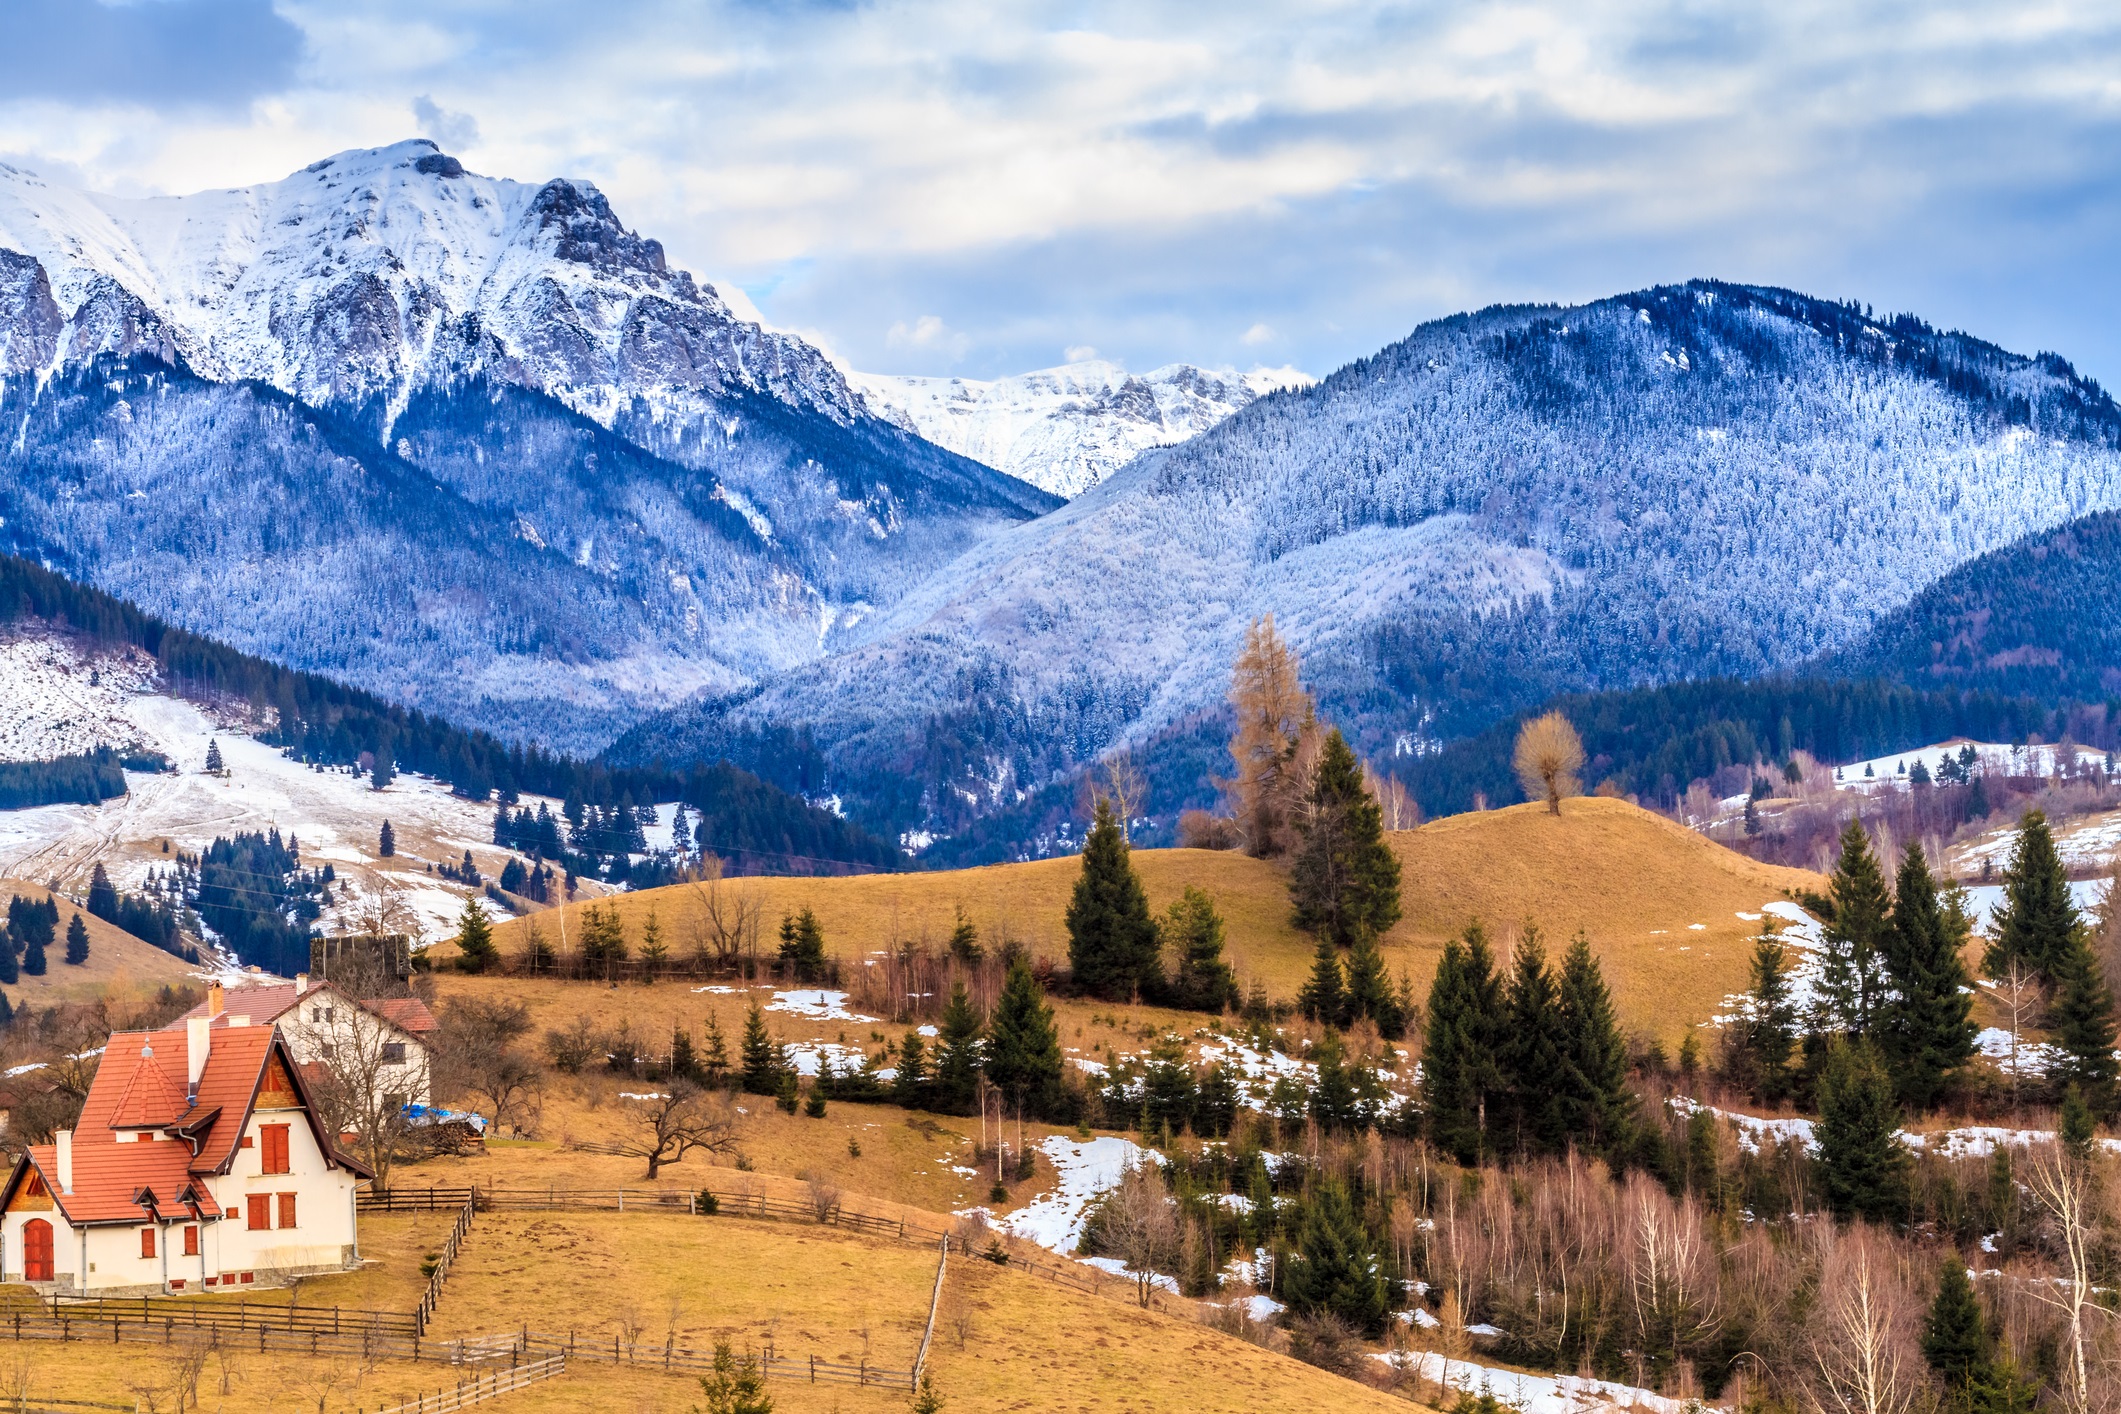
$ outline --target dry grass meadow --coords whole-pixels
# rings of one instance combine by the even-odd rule
[[[19,982],[3,988],[13,1006],[48,1006],[61,1002],[88,1001],[101,995],[124,996],[190,980],[195,967],[81,910],[62,896],[58,901],[60,918],[56,942],[47,954],[47,970],[43,976],[21,975]],[[90,936],[88,961],[76,966],[63,962],[66,930],[77,910]],[[11,897],[21,896],[40,903],[52,894],[43,885],[0,878],[0,910]]]
[[[1611,798],[1568,800],[1558,818],[1535,804],[1455,816],[1388,837],[1402,863],[1404,918],[1384,939],[1389,964],[1423,993],[1445,940],[1478,919],[1501,946],[1526,922],[1538,925],[1554,953],[1581,927],[1603,960],[1625,1025],[1672,1043],[1744,983],[1753,923],[1741,917],[1797,887],[1820,887],[1818,875],[1750,861],[1663,817]],[[847,966],[900,940],[943,941],[961,908],[989,938],[1016,937],[1037,956],[1066,956],[1065,909],[1081,865],[1073,857],[952,872],[731,880],[718,887],[756,897],[770,932],[782,914],[808,906],[818,915],[831,949]],[[1189,885],[1207,890],[1227,923],[1227,954],[1243,980],[1259,979],[1273,997],[1292,998],[1309,969],[1313,943],[1289,925],[1285,869],[1238,854],[1195,850],[1141,850],[1133,856],[1153,909],[1161,911]],[[683,885],[621,896],[614,903],[635,940],[652,909],[674,954],[688,954],[704,913],[705,885]],[[620,1006],[656,1015],[682,1010],[632,987]],[[502,951],[514,950],[524,921],[499,929]],[[548,911],[537,924],[556,940],[560,921]],[[579,927],[580,903],[565,909],[570,934]],[[444,992],[466,984],[450,977]]]

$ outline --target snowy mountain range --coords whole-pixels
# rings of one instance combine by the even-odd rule
[[[1206,370],[1181,362],[1135,376],[1113,361],[1091,359],[990,382],[958,378],[849,374],[849,380],[878,414],[930,441],[1066,498],[1080,495],[1145,450],[1186,441],[1269,392],[1308,386],[1317,380],[1294,369]]]
[[[791,670],[741,700],[681,711],[638,728],[617,754],[715,749],[769,724],[804,724],[844,777],[926,770],[924,806],[943,830],[998,807],[1118,742],[1150,743],[1219,704],[1245,623],[1270,611],[1300,650],[1327,709],[1375,760],[1422,750],[1561,691],[1775,671],[1855,642],[1871,624],[1963,561],[2087,512],[2121,506],[2121,410],[2056,357],[2022,358],[1971,338],[1783,291],[1696,281],[1573,307],[1504,307],[1442,320],[1308,388],[1255,402],[1184,445],[1148,452],[1063,509],[984,540],[863,627],[842,651]]]
[[[1052,508],[1056,498],[876,419],[829,361],[806,343],[736,318],[713,289],[668,266],[660,245],[625,228],[594,186],[564,179],[533,185],[481,177],[425,141],[336,155],[276,183],[182,197],[125,200],[67,189],[0,167],[0,408],[13,435],[0,444],[0,543],[249,650],[522,738],[592,750],[642,715],[699,691],[734,692],[829,649],[841,634],[987,533]]]

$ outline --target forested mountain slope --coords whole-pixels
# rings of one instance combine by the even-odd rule
[[[602,745],[637,717],[703,688],[731,692],[816,655],[912,582],[988,533],[1058,504],[1055,498],[872,417],[827,359],[802,342],[736,319],[712,288],[668,267],[659,244],[625,229],[594,187],[562,179],[535,186],[478,177],[425,141],[337,155],[275,184],[176,198],[124,200],[67,190],[0,167],[0,456],[7,548],[53,563],[200,632],[515,736],[576,750]]]
[[[1976,559],[1952,571],[1879,622],[1860,643],[1822,663],[1822,672],[1889,675],[1911,683],[1961,686],[1990,692],[2091,701],[2121,698],[2121,514],[2103,512],[2087,516]]]
[[[1695,281],[1570,308],[1499,308],[1438,321],[1311,388],[1258,401],[1189,443],[1148,454],[1062,510],[984,542],[912,593],[848,650],[787,673],[753,696],[645,725],[621,751],[672,753],[771,723],[807,723],[842,773],[925,771],[923,808],[947,828],[1117,741],[1148,736],[1219,700],[1244,623],[1271,611],[1299,648],[1328,708],[1374,757],[1421,751],[1561,691],[1636,686],[1702,675],[1758,676],[1855,643],[1876,621],[1962,562],[2076,516],[2121,504],[2121,411],[2056,357],[2022,358],[1967,336],[1783,291]]]

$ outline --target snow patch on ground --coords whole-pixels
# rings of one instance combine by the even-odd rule
[[[1584,1414],[1611,1409],[1637,1409],[1649,1414],[1681,1414],[1686,1402],[1634,1387],[1572,1375],[1535,1375],[1449,1358],[1438,1353],[1407,1351],[1374,1356],[1421,1379],[1441,1383],[1476,1395],[1485,1389],[1525,1414]]]
[[[1122,1136],[1101,1136],[1085,1142],[1058,1135],[1046,1137],[1038,1146],[1055,1168],[1057,1187],[1020,1209],[993,1220],[997,1228],[1062,1255],[1073,1255],[1081,1240],[1088,1211],[1101,1195],[1117,1186],[1127,1168],[1154,1158],[1153,1152]]]
[[[833,1020],[872,1023],[878,1019],[850,1012],[844,1007],[848,994],[843,991],[813,990],[775,991],[773,1001],[764,1007],[764,1011],[789,1013],[815,1020]]]
[[[1981,1054],[1995,1061],[2000,1069],[2009,1074],[2014,1070],[2021,1075],[2044,1075],[2060,1055],[2058,1048],[2049,1043],[2026,1040],[2021,1036],[2017,1043],[2015,1065],[2012,1059],[2012,1035],[2007,1029],[1992,1027],[1979,1031],[1975,1044]]]

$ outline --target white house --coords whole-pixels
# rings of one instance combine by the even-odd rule
[[[397,1104],[431,1105],[432,1053],[429,1040],[437,1022],[426,1006],[416,997],[356,1000],[328,981],[314,981],[305,973],[291,981],[248,983],[234,987],[210,986],[206,1001],[185,1015],[186,1020],[205,1016],[216,1028],[234,1024],[277,1024],[299,1065],[333,1065],[362,1089],[375,1088],[380,1098],[395,1098]]]
[[[67,1294],[140,1295],[236,1287],[359,1266],[354,1190],[370,1170],[337,1150],[315,1116],[299,1066],[279,1029],[269,1025],[221,1023],[200,1017],[163,1031],[113,1034],[74,1130],[56,1133],[53,1144],[32,1146],[18,1159],[0,1195],[0,1279]]]

